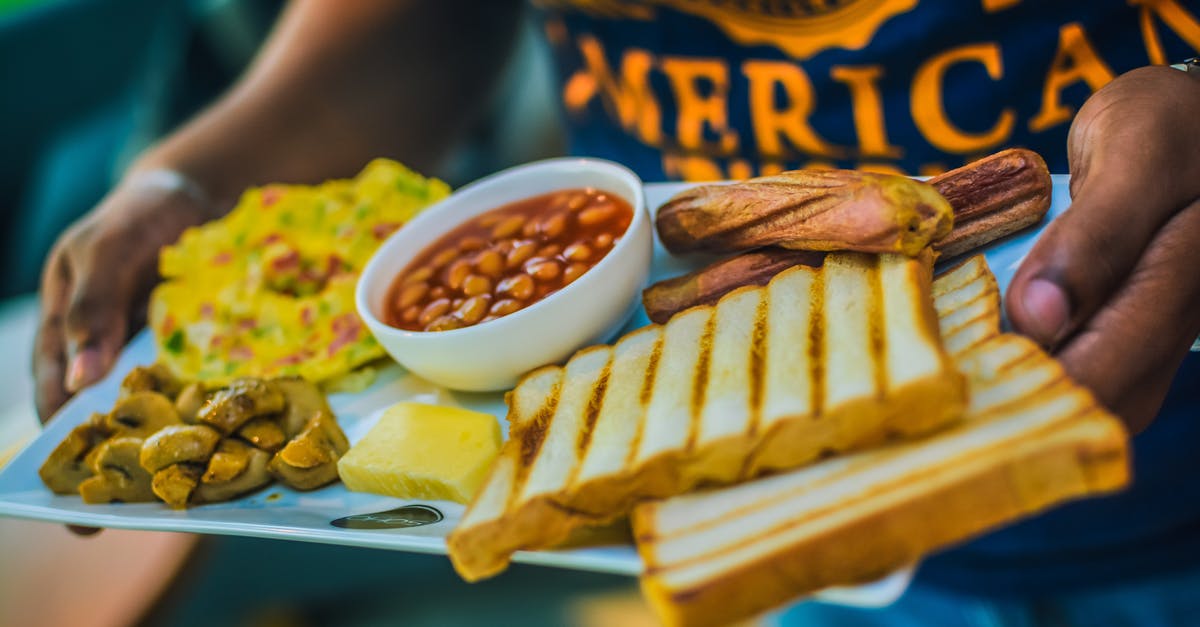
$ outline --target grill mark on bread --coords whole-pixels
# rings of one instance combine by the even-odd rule
[[[757,435],[761,418],[762,408],[763,390],[765,383],[765,377],[764,373],[766,356],[766,345],[770,331],[767,324],[768,298],[764,295],[756,305],[754,324],[750,350],[749,373],[749,406],[750,418],[748,422],[748,433],[752,436]]]
[[[824,357],[824,325],[825,321],[824,302],[824,272],[816,272],[810,291],[810,329],[809,356],[811,391],[810,414],[815,419],[819,419],[824,413],[824,369],[823,365]]]
[[[957,343],[957,338],[968,330],[977,325],[988,324],[984,319],[989,316],[985,315],[977,318],[970,323],[954,330],[944,336],[944,342],[947,346],[950,357],[955,360],[975,349],[995,336],[996,332],[988,332],[974,339],[974,341],[965,345],[956,347],[953,351],[949,351],[949,346]]]
[[[866,277],[869,289],[868,318],[869,322],[870,348],[873,362],[876,364],[874,385],[876,398],[883,398],[888,388],[887,348],[884,327],[887,313],[884,309],[880,269],[878,256],[870,260],[866,273]]]
[[[1032,347],[1031,347],[1020,355],[1012,360],[1006,363],[997,369],[998,374],[1002,375],[1010,372],[1035,359],[1039,356],[1039,351]]]
[[[951,315],[967,309],[982,301],[991,300],[995,295],[987,291],[983,291],[978,295],[954,308],[939,313],[939,323],[950,317]],[[953,332],[960,328],[968,325],[981,317],[997,313],[993,308],[989,306],[980,315],[957,324],[953,326],[943,329],[943,334],[948,334]],[[946,294],[948,295],[953,294],[972,286],[970,285],[964,285]]]
[[[561,378],[554,384],[546,401],[539,409],[532,419],[527,421],[519,431],[511,435],[520,441],[519,462],[505,510],[511,507],[522,490],[550,427],[558,402],[563,382]]]
[[[629,447],[625,461],[625,468],[633,467],[639,451],[645,428],[645,414],[652,397],[665,336],[665,328],[656,339],[649,356],[642,388],[639,395],[639,400],[641,407],[640,417],[636,421],[636,428]]]
[[[615,351],[603,368],[594,386],[587,405],[585,409],[584,422],[579,434],[576,446],[576,458],[569,477],[564,485],[572,485],[581,469],[590,445],[595,425],[602,406],[612,366],[615,356]]]
[[[716,310],[714,309],[706,319],[704,327],[700,340],[700,349],[695,370],[690,409],[689,434],[684,449],[689,452],[694,450],[698,438],[701,420],[700,413],[705,402],[710,366],[713,339],[716,323]]]

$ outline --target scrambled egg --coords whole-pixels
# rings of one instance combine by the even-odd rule
[[[450,194],[445,182],[425,178],[390,160],[374,160],[355,179],[330,181],[318,186],[271,185],[246,191],[233,211],[223,218],[186,231],[177,243],[161,250],[160,271],[165,281],[152,293],[149,316],[161,360],[178,378],[201,381],[210,387],[225,385],[236,378],[299,375],[313,382],[329,381],[385,354],[355,313],[354,292],[359,274],[382,240],[429,205]]]

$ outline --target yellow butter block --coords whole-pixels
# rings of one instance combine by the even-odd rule
[[[479,489],[498,452],[501,442],[501,433],[497,420],[491,415],[459,408],[404,402],[387,409],[376,425],[339,460],[338,467],[340,478],[348,489],[409,499],[444,500],[468,503]]]

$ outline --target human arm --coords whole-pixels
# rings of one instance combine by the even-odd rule
[[[478,120],[513,43],[520,6],[517,0],[484,3],[364,0],[348,3],[300,0],[289,5],[251,69],[217,103],[142,155],[112,192],[93,210],[60,236],[43,269],[40,322],[33,360],[39,416],[46,420],[70,395],[106,373],[143,310],[146,295],[157,280],[157,251],[188,227],[224,214],[245,187],[273,181],[304,183],[352,174],[374,156],[391,156],[422,170],[431,169],[449,146]]]

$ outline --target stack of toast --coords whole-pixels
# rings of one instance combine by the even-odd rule
[[[1055,360],[1025,338],[999,331],[999,293],[982,257],[976,257],[933,282],[943,341],[960,371],[967,377],[970,402],[961,421],[925,439],[903,441],[819,462],[802,469],[719,490],[706,491],[636,506],[632,519],[637,546],[646,566],[642,587],[646,596],[666,625],[715,625],[762,611],[828,586],[869,581],[918,560],[923,555],[1065,500],[1118,489],[1128,481],[1127,437],[1121,423],[1101,407],[1088,391],[1070,380]]]
[[[611,345],[583,349],[563,366],[546,366],[527,375],[508,396],[510,435],[480,492],[447,542],[454,567],[469,581],[491,576],[505,569],[513,551],[555,547],[588,530],[629,518],[644,565],[643,590],[664,623],[684,625],[716,624],[743,618],[829,586],[870,581],[929,553],[1069,499],[1118,489],[1128,481],[1127,437],[1122,424],[1033,342],[1001,331],[999,291],[983,257],[975,257],[933,280],[934,253],[927,247],[913,256],[897,253],[830,252],[666,317],[666,323],[636,330]],[[1026,159],[999,159],[1024,177],[1020,209],[1026,214],[1042,180]],[[954,208],[955,214],[978,215],[1003,205],[969,189],[963,196],[987,211]],[[1002,172],[993,157],[982,174]],[[972,171],[953,180],[985,180]]]
[[[821,455],[858,449],[881,442],[890,435],[912,436],[931,431],[959,418],[966,404],[965,382],[940,344],[930,293],[931,256],[875,255],[835,252],[818,268],[799,266],[780,273],[767,286],[743,288],[725,296],[716,305],[695,307],[673,317],[665,326],[652,325],[625,336],[614,345],[585,348],[562,367],[549,366],[527,375],[509,395],[510,436],[490,477],[448,542],[456,568],[469,580],[502,571],[515,550],[553,547],[581,526],[602,524],[624,515],[640,500],[681,495],[702,485],[724,485],[812,462]]]

